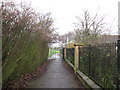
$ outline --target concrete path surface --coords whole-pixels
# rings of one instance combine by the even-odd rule
[[[41,75],[35,79],[30,82],[29,84],[31,87],[32,88],[81,88],[80,90],[85,88],[83,86],[78,79],[69,67],[67,67],[64,60],[62,60],[60,56],[58,55],[60,54],[55,54],[49,59],[53,59],[48,65],[47,67],[46,65],[47,68],[45,72]]]

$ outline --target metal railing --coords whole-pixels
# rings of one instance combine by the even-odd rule
[[[84,47],[79,49],[79,55],[80,53],[79,62],[79,69],[86,74],[97,83],[104,88],[115,88],[117,83],[116,82],[117,74],[116,76],[117,72],[117,63],[116,65],[117,61],[117,44],[115,43],[109,43],[111,44],[107,44],[92,46]]]
[[[66,59],[71,63],[74,65],[75,64],[74,61],[75,63],[74,58],[75,54],[74,56],[75,49],[73,48],[66,48]]]
[[[79,47],[78,50],[78,56],[75,56],[75,50],[77,49],[73,48],[63,48],[67,50],[64,50],[63,54],[64,55],[66,55],[66,58],[64,57],[66,59],[74,65],[74,67],[76,67],[75,64],[77,60],[75,60],[75,57],[78,57],[78,60],[79,64],[77,69],[78,69],[84,73],[88,76],[95,82],[100,86],[103,88],[120,88],[120,59],[119,61],[120,57],[120,41],[117,42],[119,43],[111,43],[99,45],[92,45],[91,47],[91,45],[83,47]],[[67,53],[65,54],[64,54],[65,52]]]

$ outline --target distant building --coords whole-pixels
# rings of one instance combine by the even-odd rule
[[[118,36],[116,35],[104,35],[100,36],[99,40],[98,38],[99,43],[112,43],[115,42],[113,43],[117,42],[118,38]]]

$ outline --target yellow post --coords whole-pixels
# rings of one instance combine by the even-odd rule
[[[74,66],[75,74],[77,69],[78,69],[79,65],[79,51],[78,46],[75,46],[75,63],[74,61],[75,65],[75,68]]]
[[[64,58],[66,61],[66,48],[64,48]]]

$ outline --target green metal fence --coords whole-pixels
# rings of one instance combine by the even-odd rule
[[[79,56],[76,57],[79,57],[79,66],[78,64],[79,68],[78,69],[83,72],[95,82],[103,88],[110,88],[112,90],[116,89],[120,89],[120,41],[119,39],[117,43],[111,43],[99,45],[94,45],[90,46],[92,45],[86,46],[85,47],[83,46],[78,48],[79,50]],[[75,66],[75,48],[65,48],[66,50],[65,52],[63,48],[62,53],[64,55],[66,55],[66,58],[64,56],[63,58],[68,60],[71,63]],[[66,54],[65,53],[66,51]]]
[[[71,63],[74,65],[74,58],[75,54],[74,56],[74,50],[76,49],[72,48],[66,48],[66,59]]]
[[[116,87],[118,83],[116,82],[117,74],[117,67],[118,69],[117,64],[117,44],[115,43],[110,43],[108,44],[98,45],[83,47],[79,49],[79,55],[80,53],[79,62],[79,69],[86,74],[97,83],[104,88],[116,88]]]
[[[64,58],[64,48],[62,48],[61,50],[60,48],[60,53],[61,53],[63,60]]]

